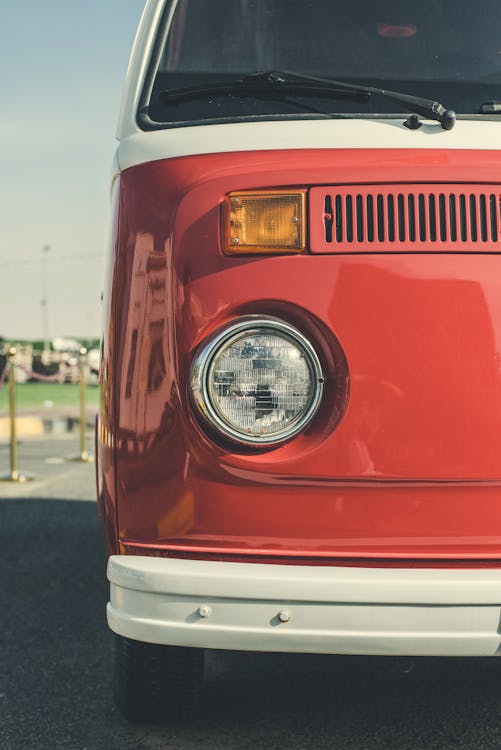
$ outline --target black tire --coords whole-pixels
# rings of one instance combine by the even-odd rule
[[[188,718],[194,709],[198,693],[203,682],[204,664],[204,649],[156,645],[133,640],[115,635],[115,703],[122,714],[127,720],[139,723],[148,722],[176,722]]]

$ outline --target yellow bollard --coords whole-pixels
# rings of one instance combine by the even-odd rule
[[[85,380],[86,362],[87,349],[83,346],[79,352],[79,390],[80,412],[79,426],[80,436],[80,449],[79,453],[69,456],[67,460],[87,463],[93,462],[93,456],[87,451],[87,431],[86,408],[86,384]]]
[[[14,358],[16,354],[16,347],[10,347],[8,351],[8,356],[7,367],[9,368],[8,375],[9,403],[10,437],[10,472],[0,475],[0,481],[17,482],[24,482],[32,480],[33,476],[18,470],[17,442],[16,425],[16,396],[14,366]]]

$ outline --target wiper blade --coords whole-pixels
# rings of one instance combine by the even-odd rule
[[[205,95],[268,96],[275,96],[278,92],[299,94],[304,93],[322,96],[345,97],[365,101],[372,95],[381,96],[405,105],[408,111],[439,122],[444,130],[450,130],[455,126],[456,116],[454,111],[443,106],[440,102],[373,86],[347,83],[332,79],[310,76],[292,71],[264,71],[254,73],[232,81],[222,81],[209,84],[163,91],[159,95],[161,99],[168,102],[195,99]]]
[[[343,97],[358,101],[368,101],[371,92],[365,92],[313,81],[286,78],[273,72],[262,73],[258,72],[238,79],[227,81],[220,81],[177,89],[164,90],[159,93],[159,97],[164,101],[169,102],[186,101],[206,96],[228,95],[243,96],[275,97],[281,92],[285,94],[297,94],[306,93],[321,96]]]

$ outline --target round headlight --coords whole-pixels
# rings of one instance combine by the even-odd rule
[[[201,415],[228,438],[239,443],[255,445],[268,445],[281,442],[296,435],[308,425],[319,407],[323,385],[323,376],[319,360],[312,346],[300,332],[282,321],[261,319],[247,319],[230,326],[207,344],[195,359],[192,369],[191,384],[194,401]]]

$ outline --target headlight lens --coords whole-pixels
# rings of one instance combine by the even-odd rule
[[[322,395],[323,377],[318,357],[310,343],[294,328],[278,320],[246,320],[232,326],[213,340],[196,358],[192,372],[192,388],[195,402],[203,416],[214,426],[229,438],[241,443],[270,445],[290,438],[305,428],[316,412]]]

